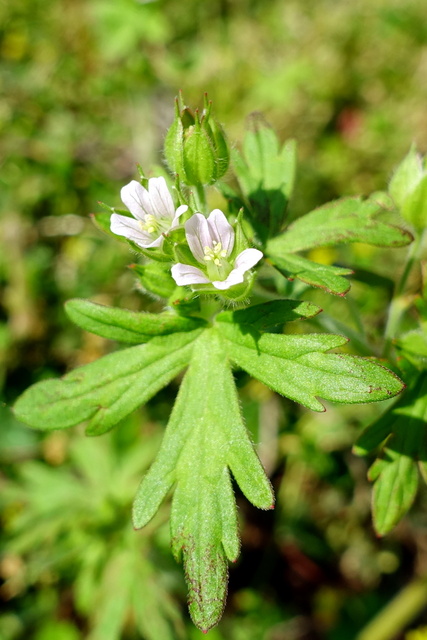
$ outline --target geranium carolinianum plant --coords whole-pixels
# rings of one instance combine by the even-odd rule
[[[182,205],[175,209],[174,202],[163,177],[148,179],[148,190],[138,182],[133,180],[121,190],[121,199],[133,216],[133,218],[115,213],[111,215],[110,229],[114,233],[130,240],[142,248],[160,247],[163,243],[164,237],[163,235],[178,225],[180,216],[187,211],[188,205]]]
[[[166,158],[172,170],[184,169],[184,178],[174,175],[181,205],[176,208],[164,178],[150,178],[147,189],[134,180],[122,190],[122,198],[134,219],[115,213],[97,215],[100,226],[126,238],[134,249],[140,247],[142,264],[134,268],[145,289],[164,299],[164,311],[156,314],[107,307],[84,300],[70,300],[65,307],[70,318],[85,330],[133,346],[115,351],[56,380],[44,380],[29,388],[18,400],[14,408],[19,419],[40,430],[60,429],[86,422],[86,433],[96,436],[107,431],[186,369],[159,453],[138,488],[133,511],[134,527],[143,527],[153,518],[163,500],[173,491],[171,514],[171,545],[176,558],[183,561],[189,589],[189,610],[196,625],[205,631],[220,620],[226,596],[228,561],[235,561],[239,553],[238,523],[231,474],[248,500],[261,509],[272,509],[275,495],[244,425],[232,368],[240,368],[276,392],[314,411],[326,410],[319,398],[338,403],[360,403],[386,400],[402,391],[403,383],[393,372],[372,360],[341,353],[327,353],[348,342],[342,335],[286,332],[287,322],[315,317],[322,309],[298,297],[284,298],[271,286],[281,278],[302,280],[296,292],[313,285],[342,297],[350,286],[346,277],[351,269],[317,264],[297,252],[321,246],[349,242],[364,242],[391,247],[407,245],[412,239],[410,232],[376,218],[382,207],[375,199],[346,198],[320,208],[288,224],[287,209],[295,172],[295,144],[286,143],[282,149],[272,129],[261,125],[246,134],[244,158],[236,150],[232,157],[239,190],[217,183],[230,204],[225,212],[216,209],[207,215],[205,186],[223,176],[228,166],[229,151],[222,128],[212,118],[210,104],[205,104],[204,117],[193,116],[181,102],[166,141]],[[261,269],[275,276],[264,289]]]

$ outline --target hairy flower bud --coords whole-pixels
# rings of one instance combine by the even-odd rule
[[[211,105],[205,94],[205,103],[201,117],[197,109],[194,113],[184,105],[181,94],[176,100],[175,119],[167,133],[164,146],[165,158],[171,170],[179,175],[180,180],[188,185],[201,185],[212,184],[224,175],[229,165],[229,151],[224,132],[221,126],[211,115]]]

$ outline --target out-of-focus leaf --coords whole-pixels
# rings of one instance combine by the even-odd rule
[[[420,230],[425,229],[427,225],[427,173],[420,181],[411,193],[406,198],[401,209],[402,216],[411,224],[416,228]]]
[[[403,207],[406,199],[415,188],[422,178],[423,172],[421,157],[416,151],[414,144],[407,155],[395,171],[389,185],[389,192],[397,206],[401,208]]]
[[[412,383],[411,388],[407,390],[391,409],[386,412],[381,418],[365,430],[356,443],[354,450],[358,455],[366,455],[384,442],[378,458],[369,469],[369,479],[374,482],[373,501],[373,516],[375,529],[380,536],[390,532],[410,508],[417,492],[419,477],[417,466],[425,478],[427,464],[427,442],[426,433],[427,411],[427,375],[423,372]]]

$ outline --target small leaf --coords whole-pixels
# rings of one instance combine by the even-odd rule
[[[259,236],[263,240],[279,231],[282,227],[288,204],[294,185],[296,166],[296,145],[294,140],[288,140],[281,149],[275,132],[258,116],[253,116],[251,122],[251,129],[246,133],[243,145],[244,159],[236,149],[232,154],[234,169],[254,226]]]
[[[322,310],[318,306],[310,302],[303,302],[295,300],[275,300],[238,310],[222,312],[216,316],[216,321],[251,325],[252,327],[260,330],[264,330],[281,325],[287,322],[310,318],[318,314]]]
[[[290,253],[278,255],[270,253],[268,255],[271,261],[278,271],[283,274],[286,278],[291,279],[296,278],[312,286],[324,289],[328,292],[337,295],[344,296],[350,288],[350,282],[341,276],[353,274],[351,269],[334,266],[318,264],[301,256]]]
[[[187,333],[181,333],[153,338],[148,344],[136,346],[107,355],[95,362],[79,367],[62,378],[42,381],[30,387],[17,400],[14,409],[16,417],[36,429],[49,430],[67,428],[88,420],[87,431],[88,435],[98,435],[108,430],[139,406],[146,402],[163,387],[169,383],[189,362],[194,340],[199,334],[200,330]]]
[[[374,482],[373,501],[373,516],[375,529],[379,535],[384,535],[391,531],[412,505],[415,498],[419,479],[417,465],[423,472],[427,459],[426,434],[427,408],[427,374],[421,373],[411,381],[411,385],[393,406],[361,435],[355,447],[355,453],[364,455],[384,442],[383,448],[369,471],[368,478]]]
[[[279,256],[287,252],[295,252],[321,246],[327,246],[357,242],[363,242],[377,246],[390,247],[398,247],[408,245],[412,240],[412,235],[406,230],[378,220],[374,216],[383,210],[376,202],[355,197],[338,200],[327,204],[299,218],[288,227],[285,232],[269,241],[267,247],[267,254]]]
[[[229,357],[240,367],[275,391],[315,411],[324,411],[323,405],[317,400],[318,396],[330,401],[344,403],[365,403],[391,398],[402,390],[403,384],[395,374],[374,362],[363,358],[342,354],[325,354],[327,350],[343,345],[348,340],[341,336],[326,334],[294,335],[260,334],[256,331],[251,331],[245,326],[240,327],[222,323],[221,328],[221,335],[229,341]]]
[[[79,299],[71,299],[65,305],[67,314],[73,322],[85,330],[108,339],[134,344],[146,343],[155,336],[166,335],[173,333],[193,330],[205,324],[203,320],[182,317],[172,312],[166,312],[159,314],[153,314],[142,312],[135,312],[93,303],[87,300]]]

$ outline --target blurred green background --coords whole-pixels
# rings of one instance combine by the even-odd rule
[[[0,442],[2,526],[0,640],[137,640],[169,640],[203,637],[187,619],[183,573],[170,557],[166,505],[147,529],[135,534],[130,525],[130,505],[139,480],[155,454],[177,389],[173,384],[110,435],[86,440],[80,430],[42,435],[17,424],[7,406],[31,383],[93,360],[112,348],[105,340],[79,331],[64,317],[63,301],[78,296],[131,309],[157,311],[161,304],[138,291],[127,265],[137,258],[124,246],[101,234],[87,216],[99,209],[98,200],[119,206],[119,189],[136,175],[136,162],[146,171],[162,162],[161,143],[173,116],[173,99],[181,88],[187,104],[200,107],[206,90],[233,145],[243,138],[248,114],[260,110],[282,139],[297,138],[300,167],[290,215],[297,216],[335,197],[384,189],[394,168],[414,141],[424,153],[427,148],[427,6],[421,0],[222,0],[218,2],[109,0],[0,0],[0,211],[0,384],[2,397]],[[420,588],[406,607],[407,615],[384,638],[427,639],[427,617],[419,603],[427,597],[417,577],[427,575],[426,494],[419,496],[418,507],[386,540],[375,539],[370,522],[370,488],[366,480],[366,463],[349,453],[357,431],[384,407],[329,408],[325,415],[311,415],[240,375],[243,411],[280,498],[276,513],[259,513],[238,496],[243,544],[242,558],[231,571],[228,607],[220,626],[208,633],[211,640],[381,640],[365,627],[402,589]],[[393,279],[406,250],[382,251],[357,245],[322,257],[373,271],[380,279],[355,282],[350,299],[363,311],[372,352],[380,339]],[[315,292],[311,298],[352,326],[341,301]]]

